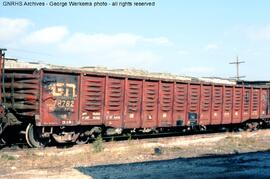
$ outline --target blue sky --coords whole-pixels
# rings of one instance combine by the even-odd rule
[[[202,1],[194,0],[186,1],[182,0],[160,1],[156,0],[156,7],[101,7],[97,8],[89,7],[42,7],[6,7],[0,4],[0,41],[1,47],[8,48],[7,56],[30,61],[35,61],[72,66],[103,66],[115,68],[131,68],[142,69],[157,72],[167,72],[180,75],[199,76],[211,76],[230,77],[235,76],[235,67],[229,64],[237,55],[247,63],[240,65],[240,75],[245,75],[247,80],[270,80],[270,74],[268,69],[270,65],[270,1],[262,0],[257,1],[241,0],[206,0]]]

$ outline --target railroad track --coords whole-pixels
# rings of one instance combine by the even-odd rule
[[[228,132],[224,130],[215,131],[217,130],[209,130],[207,131],[198,131],[178,132],[176,131],[172,132],[154,133],[148,134],[150,133],[144,134],[128,134],[109,136],[103,136],[102,139],[107,142],[112,141],[132,140],[137,139],[141,139],[158,138],[183,136],[195,135],[204,134],[210,135],[215,133],[219,133]],[[29,149],[30,148],[27,143],[26,141],[24,142],[20,142],[10,143],[3,145],[0,146],[0,150],[3,151],[13,151],[25,149]],[[62,144],[61,144],[53,143],[50,145],[45,147],[64,147],[62,148],[69,147],[77,144],[74,143]],[[88,142],[88,143],[92,143],[95,139],[93,139]],[[233,132],[237,132],[240,130],[236,131],[236,130]]]

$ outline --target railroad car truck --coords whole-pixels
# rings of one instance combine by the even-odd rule
[[[269,106],[269,87],[265,85],[243,84],[245,85],[202,82],[203,81],[189,81],[160,77],[155,77],[87,71],[83,69],[37,68],[5,68],[4,50],[0,49],[1,59],[0,65],[1,81],[0,93],[1,97],[0,106],[0,138],[3,143],[8,140],[17,139],[25,140],[30,147],[42,147],[52,142],[61,143],[73,142],[84,143],[98,135],[120,135],[126,132],[139,133],[146,133],[168,131],[204,130],[213,127],[247,126],[254,127],[269,122],[270,115]]]

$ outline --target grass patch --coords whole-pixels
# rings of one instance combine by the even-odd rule
[[[132,136],[131,133],[129,133],[127,134],[128,138],[128,142],[130,142],[132,140]]]
[[[182,148],[178,146],[174,146],[172,147],[168,147],[167,150],[174,152],[176,152],[180,150],[182,150]]]
[[[9,160],[16,160],[16,157],[6,154],[2,154],[4,155],[1,155],[1,159],[7,160],[11,161]]]
[[[114,136],[112,136],[110,142],[115,142]]]
[[[96,153],[98,153],[104,150],[104,145],[103,147],[104,141],[101,135],[99,135],[92,144],[93,146],[93,151]]]
[[[256,145],[256,141],[255,139],[247,138],[233,137],[229,136],[224,139],[224,140],[220,142],[221,145],[219,146],[223,147],[223,146],[231,148],[245,148],[254,147]]]

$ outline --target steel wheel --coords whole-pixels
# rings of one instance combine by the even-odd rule
[[[26,139],[27,142],[30,147],[39,148],[44,147],[49,143],[49,139],[43,139],[39,137],[35,126],[32,124],[28,124],[28,126],[27,126],[25,135]]]
[[[76,139],[76,144],[86,144],[89,140],[89,136],[79,136],[77,140]]]

